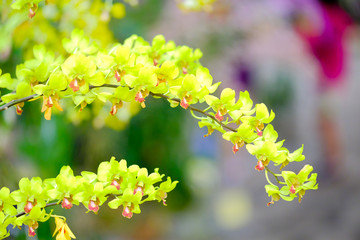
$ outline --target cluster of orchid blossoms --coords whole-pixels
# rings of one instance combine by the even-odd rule
[[[193,117],[199,120],[199,127],[207,127],[208,131],[207,137],[216,130],[222,134],[223,138],[233,144],[232,150],[235,154],[241,147],[245,146],[249,153],[257,157],[256,170],[265,172],[269,183],[272,187],[266,186],[265,189],[274,202],[279,199],[291,200],[298,195],[300,200],[308,189],[317,189],[316,173],[310,174],[311,166],[306,167],[306,179],[293,177],[291,181],[285,176],[286,170],[277,175],[268,168],[270,164],[280,167],[280,171],[290,163],[303,161],[306,157],[302,154],[303,146],[293,152],[282,146],[284,141],[277,141],[278,135],[270,123],[275,117],[274,111],[269,111],[264,103],[254,105],[247,91],[240,92],[237,98],[234,89],[226,88],[221,91],[219,98],[213,95],[221,82],[214,83],[208,69],[202,66],[199,61],[203,53],[198,49],[192,49],[186,46],[177,46],[171,41],[166,42],[165,38],[161,35],[154,37],[151,44],[138,36],[134,35],[125,40],[123,44],[118,43],[108,49],[99,48],[95,42],[91,42],[81,30],[73,30],[70,39],[63,39],[63,46],[69,55],[55,57],[55,54],[47,50],[41,45],[34,47],[33,58],[17,66],[15,79],[7,73],[0,76],[0,88],[6,88],[12,92],[1,96],[0,111],[15,105],[17,114],[22,114],[24,103],[30,100],[42,99],[43,103],[42,109],[45,119],[50,120],[54,106],[57,110],[74,109],[70,105],[75,106],[81,112],[91,104],[96,106],[103,104],[104,108],[108,108],[109,114],[114,116],[121,117],[119,110],[127,104],[137,104],[144,109],[147,96],[169,100],[171,108],[179,106],[190,111]],[[208,105],[205,109],[201,110],[195,107],[198,102]],[[271,183],[267,173],[272,174],[278,185]]]
[[[35,177],[31,179],[23,178],[19,181],[19,189],[12,192],[6,187],[1,188],[0,193],[0,239],[7,237],[9,233],[7,228],[10,224],[14,227],[21,227],[24,223],[28,228],[28,236],[35,236],[35,231],[39,226],[39,222],[47,221],[51,217],[55,217],[57,227],[55,231],[65,236],[58,239],[71,239],[67,236],[73,236],[65,221],[64,217],[52,215],[52,210],[46,213],[46,208],[51,206],[58,205],[65,209],[70,209],[75,205],[83,204],[88,210],[97,214],[101,206],[109,199],[108,206],[113,209],[122,208],[122,215],[127,218],[132,218],[133,214],[140,214],[140,204],[149,201],[161,201],[166,206],[167,193],[171,191],[175,188],[177,181],[172,181],[169,176],[166,181],[162,181],[164,175],[160,175],[157,168],[153,173],[148,174],[147,168],[141,168],[137,165],[132,165],[127,168],[127,163],[124,159],[119,162],[114,157],[109,161],[100,164],[96,173],[83,171],[80,176],[74,176],[72,169],[68,166],[64,166],[57,177],[43,180],[39,177]]]

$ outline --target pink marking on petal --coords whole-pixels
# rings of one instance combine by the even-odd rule
[[[134,190],[133,194],[135,195],[137,192],[141,192],[143,196],[144,194],[144,192],[143,187],[137,186]]]
[[[219,109],[216,114],[215,117],[217,120],[221,122],[222,120],[223,122],[223,116],[220,111],[220,109]]]
[[[117,82],[120,82],[121,80],[121,76],[118,71],[115,71],[115,77],[117,80]]]
[[[36,234],[35,229],[34,228],[29,226],[28,230],[28,234],[30,237],[34,237]]]
[[[256,126],[256,131],[258,136],[262,136],[263,134],[263,132],[257,127]]]
[[[99,209],[99,205],[95,202],[92,200],[90,200],[88,206],[88,208],[89,210],[94,212],[97,213]]]
[[[135,100],[141,103],[145,101],[145,100],[142,93],[141,92],[140,90],[139,93],[138,91],[135,97]]]
[[[62,202],[61,207],[67,209],[71,209],[73,205],[72,202],[67,198],[65,196]]]
[[[187,109],[189,106],[190,105],[187,101],[185,97],[183,97],[180,103],[180,106],[184,108],[185,109]]]
[[[50,108],[53,106],[53,101],[51,97],[52,96],[49,96],[46,102],[46,106]]]
[[[29,12],[28,14],[29,18],[33,18],[36,14],[36,12],[32,7],[31,9],[30,7]]]
[[[131,217],[132,219],[133,214],[128,206],[126,206],[123,211],[122,214],[123,216],[130,219]]]
[[[296,190],[296,189],[293,184],[290,188],[290,192],[293,194],[295,194]]]
[[[264,166],[262,161],[260,159],[255,167],[256,170],[260,171],[264,170],[265,167]]]
[[[29,201],[27,201],[26,206],[25,204],[24,211],[25,213],[29,213],[35,205],[33,202]]]
[[[235,143],[233,147],[233,149],[234,155],[238,150],[239,152],[239,147],[238,143]]]
[[[21,115],[23,111],[23,109],[18,105],[16,105],[16,113],[19,115]]]
[[[113,182],[112,180],[111,185],[116,187],[117,190],[120,190],[120,186],[119,182],[115,179],[113,179]]]
[[[76,78],[74,79],[70,82],[69,87],[72,88],[73,91],[76,92],[80,90],[79,84],[77,79]]]

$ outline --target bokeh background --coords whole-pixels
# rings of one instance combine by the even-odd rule
[[[103,207],[97,216],[91,213],[84,214],[86,208],[79,206],[68,212],[56,207],[58,211],[67,217],[67,221],[78,239],[130,240],[145,239],[197,240],[206,239],[265,239],[269,240],[326,239],[360,239],[360,173],[360,129],[357,125],[360,118],[360,110],[358,106],[360,86],[360,33],[358,24],[360,19],[360,2],[356,0],[218,0],[213,6],[213,10],[196,12],[181,10],[175,1],[155,0],[144,0],[136,7],[126,5],[126,18],[110,20],[110,28],[116,39],[120,42],[132,34],[137,34],[150,41],[156,34],[163,34],[165,38],[203,51],[202,64],[210,69],[215,81],[222,81],[220,88],[230,87],[239,91],[248,90],[255,103],[263,102],[277,114],[273,124],[289,150],[294,150],[304,144],[305,163],[312,164],[319,175],[319,190],[307,192],[302,203],[281,201],[267,208],[268,198],[264,189],[266,182],[264,175],[254,170],[256,162],[244,149],[233,155],[231,143],[225,143],[219,133],[203,139],[206,130],[198,128],[196,121],[182,108],[171,109],[165,101],[148,99],[146,108],[121,125],[120,130],[104,127],[92,118],[74,124],[66,115],[55,115],[51,121],[46,121],[39,112],[40,104],[26,104],[23,115],[19,118],[11,109],[0,114],[0,185],[16,189],[19,178],[38,176],[44,178],[56,176],[62,165],[68,164],[73,167],[75,174],[79,174],[82,170],[95,171],[99,162],[109,160],[111,156],[151,169],[160,167],[160,171],[181,182],[169,195],[167,208],[157,203],[147,203],[142,205],[142,213],[129,220],[122,217],[120,212]],[[22,57],[26,52],[25,45],[19,43],[2,48],[0,67],[5,72],[14,73],[14,66],[22,61]],[[37,233],[37,239],[50,239],[54,223],[41,223]],[[26,239],[25,232],[15,229],[9,239]],[[301,166],[292,166],[291,170],[298,171]]]

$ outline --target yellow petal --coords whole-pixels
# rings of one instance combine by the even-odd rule
[[[46,109],[44,116],[45,119],[47,120],[51,120],[51,109],[53,108],[49,107],[51,108]]]
[[[62,228],[57,236],[56,235],[56,240],[68,240],[65,235],[64,232],[64,228]]]
[[[53,236],[62,228],[64,227],[65,222],[61,219],[59,217],[55,217],[55,220],[56,228],[53,234]]]
[[[63,111],[63,110],[59,104],[58,101],[54,101],[54,105],[59,111]]]
[[[76,238],[66,223],[65,224],[65,233],[67,233],[71,238],[76,239]]]

